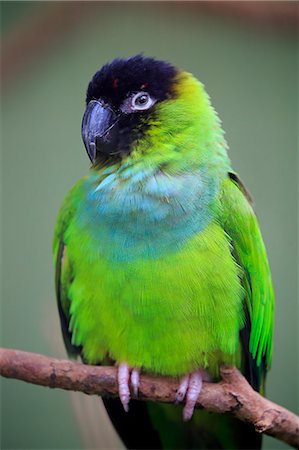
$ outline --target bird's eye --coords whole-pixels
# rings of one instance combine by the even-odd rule
[[[151,98],[151,96],[146,92],[139,92],[135,94],[134,94],[131,101],[131,107],[133,111],[147,110],[148,109],[155,103],[155,100]]]

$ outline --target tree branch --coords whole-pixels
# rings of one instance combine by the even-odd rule
[[[299,448],[299,417],[282,407],[266,399],[254,391],[238,370],[232,367],[222,367],[221,371],[222,379],[219,383],[205,383],[197,403],[197,407],[203,408],[211,412],[224,413],[229,413],[241,420],[253,424],[257,432],[267,434],[283,441],[296,448]],[[49,387],[82,392],[89,395],[118,396],[117,375],[116,367],[91,366],[75,362],[56,359],[32,353],[8,349],[0,349],[0,374],[7,378],[14,378],[35,384]],[[175,401],[175,396],[178,385],[178,380],[174,378],[157,376],[141,375],[138,399],[171,403]],[[132,393],[132,399],[136,397]]]

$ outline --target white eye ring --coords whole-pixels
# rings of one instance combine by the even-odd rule
[[[133,95],[132,99],[131,100],[131,107],[133,111],[137,111],[146,110],[150,108],[155,102],[155,101],[149,94],[149,93],[141,91]]]

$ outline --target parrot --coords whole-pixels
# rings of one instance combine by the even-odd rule
[[[138,54],[127,58],[116,58],[95,72],[87,87],[86,106],[82,121],[82,138],[90,163],[89,173],[75,184],[66,197],[58,215],[53,244],[57,304],[65,347],[70,357],[79,357],[88,365],[116,365],[119,397],[102,399],[113,425],[127,448],[154,449],[261,449],[261,436],[256,433],[252,424],[244,423],[228,414],[216,414],[194,408],[204,381],[215,382],[221,380],[220,369],[222,365],[236,366],[254,389],[264,395],[266,374],[271,365],[274,321],[274,292],[267,255],[250,195],[237,173],[232,169],[222,124],[202,83],[190,73],[166,61]],[[173,377],[179,381],[175,404],[137,401],[141,373]]]

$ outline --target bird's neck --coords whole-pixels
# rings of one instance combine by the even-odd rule
[[[172,251],[181,246],[197,233],[205,229],[217,214],[219,189],[221,181],[229,168],[229,162],[226,151],[226,146],[218,117],[210,105],[209,100],[202,87],[190,74],[182,74],[183,79],[179,84],[181,91],[176,101],[161,102],[157,116],[160,122],[150,124],[146,136],[138,141],[130,154],[123,159],[104,167],[94,169],[87,181],[87,199],[81,216],[92,225],[94,236],[106,236],[108,258],[117,255],[127,259],[141,257],[156,257],[166,252]],[[198,93],[194,96],[194,83],[197,83]]]
[[[227,147],[220,121],[216,112],[211,105],[209,97],[201,83],[190,74],[185,72],[179,72],[177,80],[175,98],[156,105],[156,111],[148,123],[144,136],[134,144],[127,165],[132,162],[134,166],[140,161],[143,166],[153,166],[166,169],[169,173],[181,173],[196,170],[206,166],[215,167],[216,171],[228,171],[230,163],[227,153]]]

